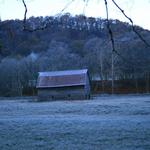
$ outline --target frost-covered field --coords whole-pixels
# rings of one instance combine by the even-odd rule
[[[0,150],[150,150],[150,95],[139,95],[135,96],[131,95],[129,96],[99,96],[95,97],[91,100],[77,101],[68,101],[46,102],[38,102],[28,101],[27,99],[17,100],[0,100]]]

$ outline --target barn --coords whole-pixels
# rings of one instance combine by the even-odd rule
[[[80,70],[70,70],[62,71],[44,72],[39,72],[38,80],[37,83],[38,99],[41,100],[58,100],[56,99],[62,100],[89,99],[90,97],[90,80],[89,76],[88,71],[87,69],[84,69]]]

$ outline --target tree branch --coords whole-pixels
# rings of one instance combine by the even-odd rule
[[[109,33],[112,46],[112,51],[114,52],[115,51],[114,38],[113,33],[110,26],[109,18],[109,14],[108,9],[107,0],[104,0],[105,4],[106,12],[107,18],[106,16],[107,24],[107,28]]]
[[[107,0],[104,0],[106,9],[107,19],[106,17],[107,23],[107,27],[110,37],[112,48],[112,52],[113,52],[121,58],[124,62],[130,66],[130,68],[134,69],[135,67],[138,68],[136,67],[141,68],[139,66],[135,65],[133,65],[132,62],[127,60],[124,56],[123,56],[115,49],[114,38],[113,33],[110,26],[109,17],[108,7]],[[136,30],[133,24],[133,23],[132,19],[127,16],[124,12],[125,11],[121,9],[114,0],[112,0],[118,8],[119,8],[126,18],[128,18],[132,24],[132,28],[133,30],[145,44],[149,47],[149,45],[145,40],[144,38],[143,40],[143,38]],[[131,67],[131,63],[132,65]]]
[[[116,51],[115,49],[114,40],[113,33],[110,26],[109,18],[109,14],[108,9],[107,0],[104,0],[105,4],[106,12],[107,18],[106,16],[107,23],[107,27],[110,37],[112,47],[112,51],[111,64],[111,71],[112,73],[111,72],[112,84],[112,94],[114,94],[114,55]]]
[[[26,17],[27,13],[28,9],[27,11],[27,6],[24,0],[22,0],[25,10],[23,23],[23,30],[27,29],[26,28]]]
[[[25,0],[22,0],[22,2],[24,6],[25,9],[23,23],[23,30],[25,31],[32,32],[46,29],[47,27],[48,29],[48,23],[46,23],[46,25],[42,27],[38,27],[34,29],[32,29],[28,28],[26,22],[27,24],[27,16],[26,18],[27,14],[27,10],[28,12],[27,6]],[[68,5],[70,5],[76,0],[71,0],[70,2],[66,4],[66,6],[60,11],[61,12],[56,15],[57,16],[58,16],[62,14],[65,10],[66,9],[70,6]]]
[[[83,15],[85,15],[86,8],[88,5],[89,0],[83,0],[85,3],[83,10]]]
[[[65,7],[55,16],[60,16],[71,4],[76,0],[71,0],[70,2],[65,5]]]
[[[133,31],[135,32],[140,39],[144,42],[147,47],[150,47],[150,44],[144,39],[142,35],[138,32],[137,31],[134,26],[133,21],[130,17],[127,16],[125,12],[115,1],[116,0],[112,0],[112,1],[114,4],[121,12],[130,22],[132,26]]]

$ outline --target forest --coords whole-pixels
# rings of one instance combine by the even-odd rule
[[[34,95],[36,92],[34,88],[36,84],[36,80],[39,72],[42,71],[64,70],[88,68],[91,78],[93,82],[100,79],[100,89],[104,92],[108,92],[110,87],[109,82],[111,79],[111,56],[112,50],[111,43],[107,27],[107,23],[106,19],[100,18],[86,17],[82,15],[71,16],[68,12],[66,14],[59,16],[31,17],[26,20],[28,31],[23,30],[23,20],[10,20],[0,21],[0,96],[11,96]],[[114,43],[118,54],[115,55],[114,70],[116,86],[130,86],[128,80],[133,85],[137,92],[140,91],[140,87],[145,92],[150,92],[150,49],[137,35],[133,30],[132,26],[128,23],[117,20],[109,20],[114,37]],[[136,31],[150,44],[150,31],[146,30],[139,26],[135,26]],[[38,29],[35,32],[34,29]]]

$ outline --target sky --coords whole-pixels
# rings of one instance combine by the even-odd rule
[[[150,0],[116,0],[116,1],[121,7],[129,17],[131,17],[134,22],[134,24],[150,30]],[[61,11],[66,5],[72,1],[73,0],[25,0],[27,5],[28,9],[27,17],[34,16],[48,16],[55,15],[61,12]],[[106,18],[106,13],[105,9],[104,0],[89,0],[89,2],[86,7],[86,3],[83,0],[74,0],[74,2],[69,5],[65,10],[63,13],[69,12],[73,15],[80,14],[84,14],[87,16],[97,17]],[[23,4],[21,0],[0,0],[0,17],[3,22],[3,20],[14,19],[23,19],[24,15],[24,8]],[[110,0],[108,0],[109,12],[109,18],[114,19],[118,19],[125,22],[129,22],[113,4]]]

